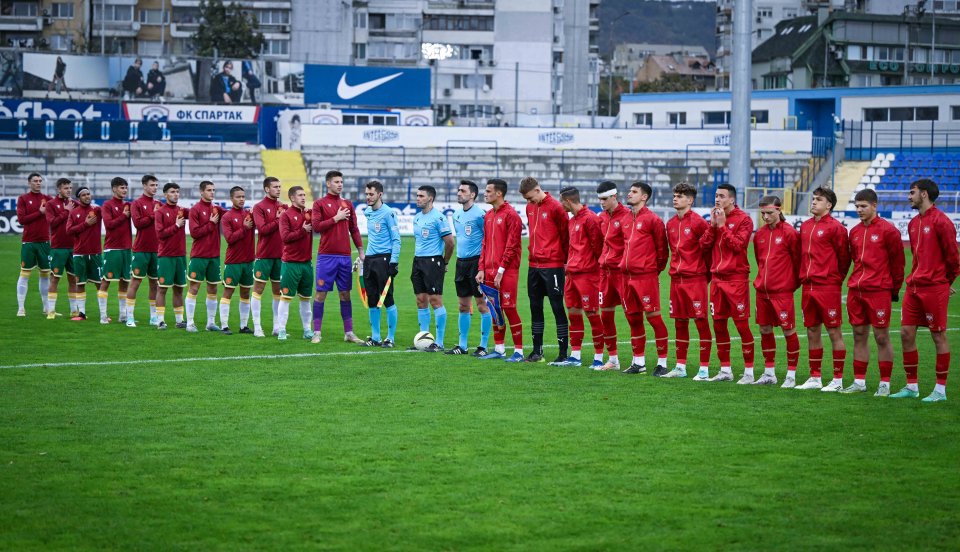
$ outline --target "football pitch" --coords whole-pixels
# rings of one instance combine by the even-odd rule
[[[946,404],[874,398],[878,376],[873,350],[866,394],[850,395],[639,376],[404,351],[416,331],[416,310],[409,280],[412,240],[405,238],[396,296],[400,318],[396,350],[369,350],[345,343],[335,296],[328,297],[322,344],[302,340],[295,310],[291,313],[289,341],[148,328],[145,285],[137,301],[139,328],[97,324],[96,292],[88,291],[88,322],[48,321],[41,315],[35,274],[31,280],[25,319],[15,317],[19,238],[6,235],[0,241],[0,350],[0,549],[336,550],[956,549],[960,540],[960,387],[960,299],[952,298],[949,314],[953,369]],[[934,387],[933,344],[926,330],[919,331],[921,398]],[[457,343],[457,311],[452,269],[446,280],[447,348]],[[525,302],[526,250],[519,295],[527,353],[530,349],[529,310]],[[893,391],[905,383],[895,315]],[[368,336],[367,315],[354,289],[355,333]],[[629,364],[629,331],[618,313],[621,363]],[[547,358],[556,354],[552,316],[547,307]],[[845,383],[852,383],[852,336],[846,323],[848,354]],[[778,379],[785,374],[785,353],[778,329]],[[807,377],[806,340],[801,337],[800,381]],[[652,332],[648,328],[647,366],[656,363]],[[732,349],[735,377],[741,373],[739,342]],[[66,281],[60,283],[59,312],[66,311]],[[474,317],[470,346],[479,340],[479,317]],[[663,273],[661,289],[666,309],[669,278]],[[264,326],[269,331],[270,307],[265,294]],[[111,288],[110,312],[116,318],[116,290]],[[202,323],[206,311],[201,299],[195,318]],[[697,349],[692,343],[690,358],[695,374]],[[584,358],[593,355],[588,330]],[[763,364],[757,336],[758,375]],[[230,316],[236,332],[237,301]]]

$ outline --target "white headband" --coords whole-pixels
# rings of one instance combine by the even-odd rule
[[[601,199],[605,199],[609,197],[614,196],[618,193],[616,189],[610,189],[610,190],[600,193],[598,193],[598,198]]]

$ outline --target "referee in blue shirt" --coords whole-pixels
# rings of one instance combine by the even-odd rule
[[[394,284],[393,279],[398,275],[398,266],[401,243],[396,214],[393,209],[383,203],[383,187],[381,182],[374,180],[366,184],[365,193],[367,207],[363,210],[367,223],[367,247],[363,264],[363,275],[367,298],[371,328],[371,334],[362,345],[369,347],[393,348],[398,318],[397,307],[393,299]],[[381,341],[381,312],[379,306],[381,295],[384,296],[383,305],[386,309],[387,317],[387,338]],[[389,287],[386,286],[388,278],[392,278]]]
[[[426,351],[431,352],[443,351],[443,344],[446,322],[446,312],[442,300],[443,286],[446,269],[454,248],[454,239],[445,215],[433,206],[436,195],[435,187],[425,185],[418,188],[416,199],[417,207],[421,209],[414,219],[415,250],[411,278],[418,308],[418,320],[420,331],[428,331],[430,322],[430,312],[429,307],[433,307],[436,326],[435,341]]]
[[[476,301],[477,308],[481,314],[481,340],[473,356],[484,356],[492,325],[492,317],[476,279],[484,234],[484,212],[475,202],[479,192],[478,186],[470,180],[461,180],[457,192],[457,200],[463,209],[454,213],[453,220],[457,244],[457,257],[455,277],[455,283],[459,304],[459,316],[458,320],[459,336],[459,344],[445,354],[468,354],[468,339],[471,323],[471,297]]]

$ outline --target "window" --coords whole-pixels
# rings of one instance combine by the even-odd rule
[[[12,7],[12,15],[22,17],[36,17],[38,14],[38,2],[13,2]]]
[[[399,116],[390,114],[343,114],[342,124],[347,125],[364,125],[395,126],[399,126]]]
[[[52,50],[63,51],[70,51],[72,44],[72,36],[68,35],[53,35],[48,37],[49,45]]]
[[[862,45],[847,45],[847,59],[851,61],[857,61],[867,59],[865,49]]]
[[[108,22],[133,22],[133,6],[129,5],[121,5],[105,4],[107,5],[102,4],[94,4],[94,8],[93,13],[95,22],[105,21]]]
[[[488,119],[494,117],[494,106],[490,105],[463,105],[460,107],[459,116],[462,118],[475,118]]]
[[[773,18],[773,7],[757,7],[757,18]]]
[[[286,10],[281,10],[262,10],[258,12],[259,24],[263,26],[278,25],[289,25],[290,21],[290,11]]]
[[[399,122],[399,115],[373,115],[371,119],[372,119],[372,124],[375,125],[398,126]]]
[[[157,56],[162,55],[162,44],[160,40],[145,40],[141,39],[137,41],[137,54],[145,56]],[[149,68],[149,66],[143,69],[145,74]]]
[[[425,16],[423,26],[424,30],[441,30],[484,31],[494,31],[494,17],[490,16],[439,15],[430,14]]]
[[[384,29],[388,31],[415,31],[419,29],[421,25],[421,19],[418,14],[406,13],[388,14],[385,17],[385,25]]]
[[[759,124],[765,124],[769,123],[769,110],[755,110],[751,112],[751,117],[754,123]]]
[[[951,106],[951,116],[952,120],[960,120],[960,105],[954,105],[956,106]]]
[[[926,63],[928,59],[929,49],[915,48],[912,50],[911,61],[918,63]]]
[[[485,86],[492,89],[493,83],[493,75],[455,74],[453,88],[458,89],[466,89],[481,88]]]
[[[763,77],[763,89],[782,89],[787,87],[787,74],[779,74],[777,75],[767,75]]]
[[[798,13],[798,8],[783,8],[782,13],[784,19],[791,19],[797,17]]]
[[[358,12],[354,14],[354,28],[367,28],[367,13],[363,12]]]
[[[74,6],[72,3],[59,2],[51,4],[51,18],[64,19],[70,19],[74,17]]]
[[[169,12],[157,9],[141,9],[139,12],[139,20],[142,25],[161,25],[169,22]],[[166,18],[166,21],[162,20]]]
[[[939,108],[936,106],[922,106],[916,107],[864,108],[864,121],[869,122],[898,121],[934,121],[939,119]]]
[[[674,126],[682,125],[686,125],[686,112],[668,112],[668,124]]]
[[[702,115],[703,125],[729,125],[729,111],[711,111],[709,112],[703,112]]]
[[[373,30],[381,30],[385,29],[386,23],[386,14],[376,14],[372,13],[368,15],[369,23],[369,28]]]
[[[869,122],[881,122],[889,120],[889,110],[885,108],[864,108],[864,121]]]
[[[273,56],[289,56],[289,51],[290,41],[287,40],[268,39],[264,41],[264,55]]]
[[[419,59],[420,51],[420,45],[416,43],[382,42],[369,42],[366,49],[367,59],[384,59],[391,60],[395,59],[412,60]]]
[[[915,120],[920,121],[935,121],[939,119],[939,108],[935,106],[930,106],[926,107],[915,107]]]
[[[652,126],[653,122],[653,113],[634,113],[633,119],[635,125],[644,126]]]
[[[353,59],[366,59],[366,44],[360,43],[353,43]]]

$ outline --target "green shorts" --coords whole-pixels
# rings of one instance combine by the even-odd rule
[[[76,276],[78,285],[86,282],[101,283],[102,254],[96,254],[94,255],[73,255],[72,260],[74,272],[72,273]]]
[[[47,241],[43,242],[32,242],[22,243],[21,250],[21,269],[28,270],[39,267],[41,271],[50,270],[50,243]]]
[[[125,250],[111,250],[105,251],[103,255],[104,261],[102,273],[105,280],[110,281],[117,281],[119,280],[130,281],[131,260],[132,256],[131,250]]]
[[[183,287],[186,285],[186,256],[178,256],[176,257],[158,257],[158,285],[161,287],[172,287],[170,286]]]
[[[147,277],[155,280],[158,276],[158,258],[157,253],[149,252],[133,252],[131,265],[132,277],[141,279]]]
[[[261,259],[256,259],[254,263],[254,280],[263,282],[270,281],[279,282],[281,278],[281,269],[282,261],[278,258],[265,258]]]
[[[253,262],[245,263],[225,264],[223,275],[223,287],[234,288],[238,286],[243,287],[252,287],[254,282],[253,271]]]
[[[313,272],[311,263],[307,262],[282,263],[280,282],[282,296],[291,298],[295,295],[308,298],[312,296],[313,282]]]
[[[191,258],[189,263],[188,276],[189,281],[200,282],[205,281],[212,284],[220,283],[220,258]]]
[[[74,274],[73,262],[72,261],[73,253],[72,248],[55,248],[50,250],[48,258],[51,269],[54,275],[61,277],[65,273]]]

